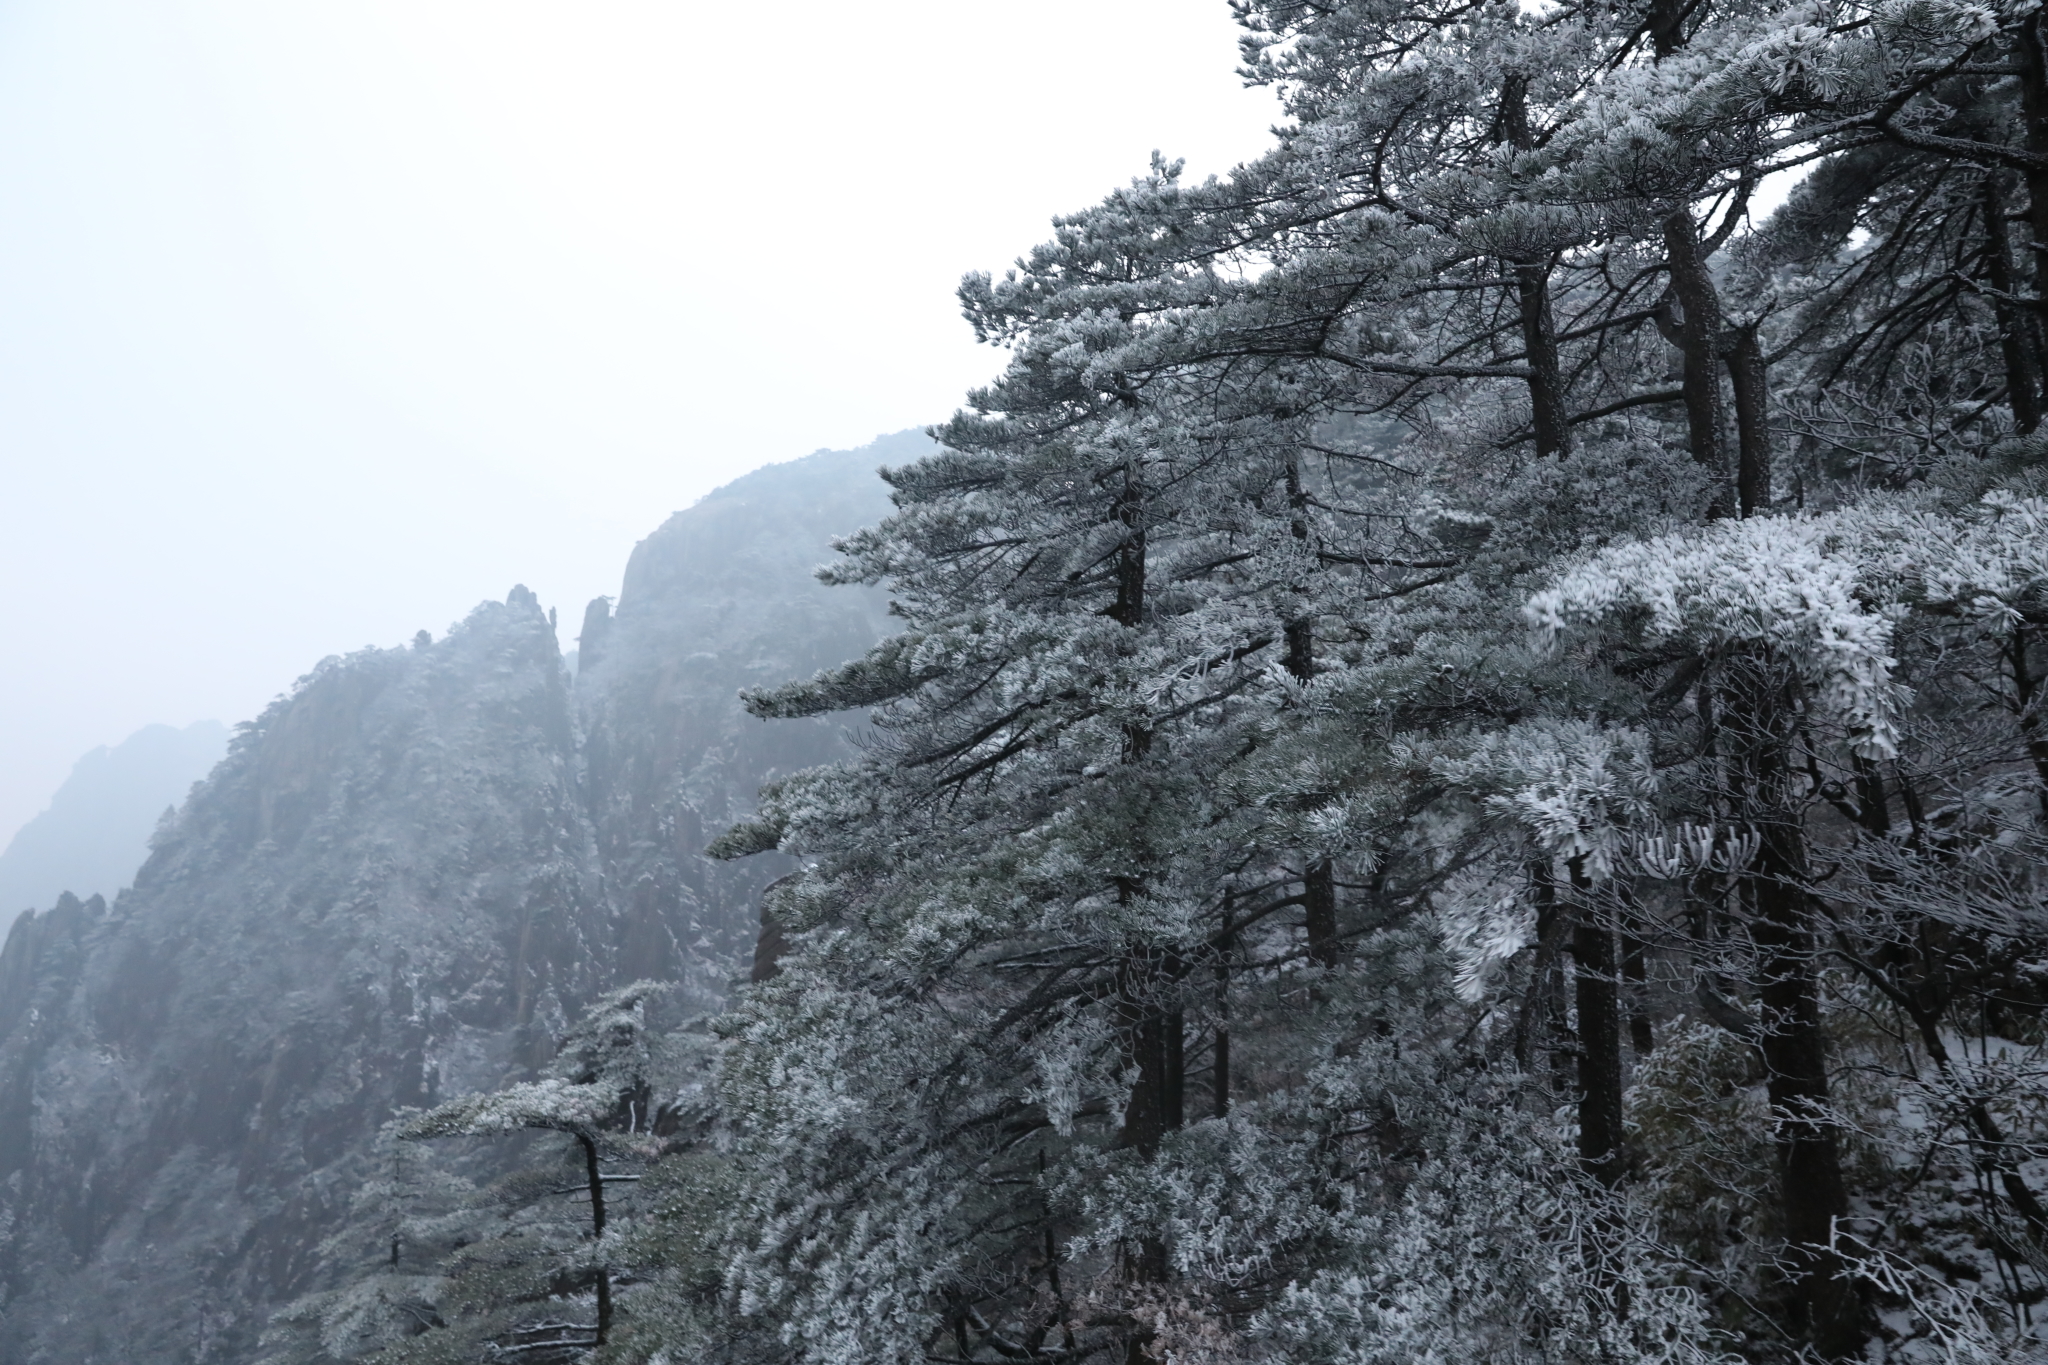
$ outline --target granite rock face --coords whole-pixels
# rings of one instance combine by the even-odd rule
[[[794,865],[775,854],[737,864],[713,864],[698,856],[709,840],[751,808],[753,794],[766,779],[818,763],[837,751],[852,718],[769,723],[747,716],[734,701],[739,689],[802,677],[862,653],[887,630],[886,602],[879,593],[819,585],[813,571],[830,557],[830,539],[877,520],[889,510],[876,465],[909,462],[930,446],[921,433],[906,433],[853,453],[831,452],[764,469],[715,492],[640,543],[631,556],[615,614],[596,601],[585,615],[577,690],[586,732],[586,777],[607,879],[625,921],[628,950],[637,974],[657,979],[745,968],[760,888]]]
[[[704,1008],[746,964],[759,888],[778,868],[711,865],[697,855],[767,777],[831,758],[844,742],[842,725],[766,726],[740,712],[735,689],[807,673],[864,649],[882,626],[874,598],[812,581],[830,540],[887,510],[874,466],[915,456],[918,437],[764,469],[677,515],[635,550],[616,614],[597,604],[584,623],[580,675],[571,682],[548,617],[525,588],[479,608],[444,639],[328,660],[235,737],[226,758],[157,835],[149,861],[113,906],[69,897],[16,921],[0,953],[0,1365],[251,1361],[271,1310],[346,1270],[323,1259],[320,1245],[341,1228],[379,1128],[396,1110],[524,1076],[549,1058],[566,1021],[595,993],[644,976],[683,981],[685,1003]]]
[[[70,901],[16,923],[0,961],[0,1017],[15,1016],[4,1045],[0,1185],[9,1233],[0,1249],[8,1300],[0,1324],[0,1360],[232,1360],[253,1345],[257,1308],[305,1289],[316,1243],[345,1206],[355,1153],[397,1106],[429,1103],[442,1088],[492,1084],[544,1054],[550,1026],[611,974],[611,950],[590,825],[578,798],[571,698],[546,620],[529,594],[516,590],[511,604],[482,607],[445,640],[422,650],[370,651],[326,663],[234,740],[228,757],[163,830],[134,887],[111,911]],[[15,1004],[21,977],[32,983],[27,1010]]]

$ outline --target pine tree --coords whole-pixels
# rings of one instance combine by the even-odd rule
[[[847,542],[836,580],[887,585],[905,630],[844,669],[749,697],[766,718],[875,707],[875,737],[859,762],[790,778],[716,852],[782,848],[805,861],[771,905],[792,946],[722,1026],[737,1213],[724,1225],[729,1303],[756,1349],[814,1361],[954,1359],[1643,1360],[1860,1356],[1872,1336],[1991,1356],[2020,1349],[2042,1278],[2035,980],[2046,792],[2035,211],[2044,214],[2038,13],[1944,5],[1247,4],[1247,74],[1281,88],[1291,119],[1266,157],[1199,186],[1168,164],[1075,216],[1004,278],[969,277],[961,297],[978,334],[1011,356],[925,462],[889,473],[897,515]],[[1977,1237],[1981,1291],[1954,1291],[1925,1238]],[[1747,211],[1767,175],[1813,168],[1767,223]]]
[[[396,1135],[407,1141],[531,1133],[546,1136],[529,1146],[527,1162],[467,1199],[469,1229],[451,1247],[426,1300],[435,1308],[381,1354],[392,1360],[433,1362],[506,1356],[529,1361],[575,1361],[606,1345],[613,1333],[617,1196],[643,1177],[617,1164],[642,1165],[660,1153],[659,1130],[673,1128],[673,1107],[661,1092],[673,1069],[664,1039],[647,1028],[646,1006],[669,988],[645,981],[610,993],[593,1003],[563,1040],[548,1076],[453,1100],[396,1124]],[[349,1304],[363,1299],[373,1281],[364,1278],[342,1294]],[[394,1266],[405,1251],[401,1234],[391,1246]],[[563,1203],[566,1195],[580,1197],[582,1209]]]

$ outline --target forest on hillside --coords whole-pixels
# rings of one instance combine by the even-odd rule
[[[832,581],[880,586],[897,632],[837,669],[745,695],[768,724],[852,709],[873,717],[853,757],[774,782],[710,850],[796,857],[767,893],[753,976],[718,1013],[657,1027],[653,985],[602,1000],[539,1078],[429,1108],[391,1129],[390,1265],[305,1301],[271,1337],[273,1358],[907,1365],[908,1362],[1993,1362],[2048,1358],[2048,31],[2028,0],[1238,0],[1245,76],[1278,90],[1288,115],[1269,152],[1197,185],[1164,160],[1056,230],[1002,277],[969,276],[960,300],[979,337],[1006,352],[1001,375],[887,478],[894,514],[842,542]],[[489,1197],[403,1175],[448,1141],[529,1144],[535,1172]]]

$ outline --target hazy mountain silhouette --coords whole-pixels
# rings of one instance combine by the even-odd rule
[[[167,809],[183,801],[190,790],[227,752],[229,731],[221,722],[209,720],[178,728],[162,724],[147,726],[116,746],[96,748],[80,758],[45,810],[26,822],[0,854],[0,925],[25,908],[51,905],[60,892],[109,896],[130,884],[147,855],[150,835]]]

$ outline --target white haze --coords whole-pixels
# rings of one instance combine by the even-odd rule
[[[943,417],[1000,359],[973,345],[950,294],[962,270],[997,268],[1046,235],[1046,220],[1143,171],[1154,146],[1206,173],[1256,152],[1277,109],[1233,78],[1235,32],[1223,0],[908,0],[733,6],[644,0],[25,0],[0,10],[0,562],[13,629],[0,689],[0,837],[34,814],[81,752],[156,722],[246,718],[322,655],[433,630],[521,580],[562,611],[565,646],[586,598],[614,590],[628,548],[673,509],[750,467]]]

